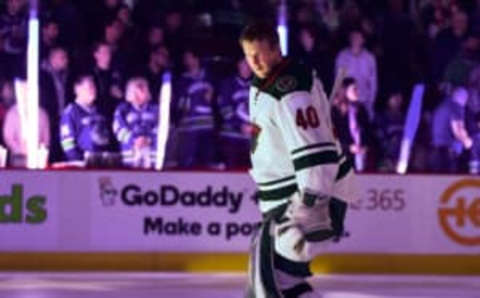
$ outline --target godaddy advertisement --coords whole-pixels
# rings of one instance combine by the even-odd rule
[[[0,196],[0,251],[72,251],[85,252],[108,251],[209,252],[246,252],[251,238],[262,218],[258,210],[256,188],[251,179],[246,173],[118,172],[96,171],[54,172],[5,171],[1,173]],[[350,206],[347,216],[345,237],[339,243],[332,243],[326,252],[345,253],[416,254],[480,254],[480,179],[475,177],[414,175],[410,176],[360,175],[358,181],[358,200]]]
[[[255,203],[255,188],[247,174],[228,174],[221,179],[215,174],[161,174],[145,174],[138,180],[131,179],[131,175],[125,176],[99,175],[96,180],[98,185],[98,199],[93,202],[93,227],[102,225],[104,233],[94,227],[93,236],[96,242],[101,240],[114,247],[120,245],[129,248],[151,249],[153,248],[176,251],[191,251],[193,247],[201,251],[214,251],[219,248],[232,251],[245,251],[248,247],[248,241],[260,219],[260,214]]]

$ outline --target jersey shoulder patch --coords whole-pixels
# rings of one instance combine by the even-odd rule
[[[299,63],[291,60],[286,68],[265,91],[271,95],[279,101],[283,98],[290,93],[300,91],[305,91],[309,92],[311,90],[313,82],[313,74],[311,69],[305,65]]]

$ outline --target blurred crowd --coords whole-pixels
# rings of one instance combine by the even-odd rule
[[[165,164],[167,168],[196,169],[244,169],[249,167],[250,126],[248,111],[248,89],[252,74],[242,55],[237,39],[241,30],[248,21],[255,19],[276,21],[280,0],[255,1],[251,0],[41,0],[40,17],[40,141],[49,151],[49,164],[58,164],[67,161],[88,161],[97,166],[153,167],[157,161],[159,106],[162,83],[171,76],[173,89]],[[410,172],[480,173],[480,0],[288,0],[289,54],[315,69],[330,96],[336,75],[345,75],[336,93],[331,95],[333,119],[343,148],[354,158],[357,170],[368,172],[394,172],[397,166],[403,137],[406,129],[406,116],[414,88],[418,83],[424,86],[422,114],[410,158]],[[1,2],[0,28],[0,144],[8,149],[10,166],[25,166],[26,146],[22,135],[21,120],[25,113],[17,104],[26,92],[25,79],[28,20],[28,0],[5,0]]]

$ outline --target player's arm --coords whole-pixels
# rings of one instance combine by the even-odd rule
[[[83,152],[78,145],[75,135],[76,128],[74,122],[73,115],[70,111],[72,110],[68,108],[63,114],[61,120],[60,134],[61,138],[61,145],[66,156],[68,161],[79,160],[84,160]]]
[[[334,195],[334,184],[338,174],[339,151],[334,139],[332,129],[327,116],[321,117],[330,111],[321,110],[327,107],[321,105],[320,100],[312,98],[309,92],[301,91],[297,91],[286,96],[277,104],[275,113],[276,123],[280,129],[284,140],[288,148],[295,172],[300,192],[302,195],[311,194],[322,197],[330,197]]]

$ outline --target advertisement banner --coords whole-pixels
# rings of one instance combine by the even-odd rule
[[[127,250],[156,250],[181,252],[192,251],[202,252],[213,251],[246,251],[250,237],[260,219],[260,214],[254,202],[255,189],[249,177],[244,174],[234,174],[220,175],[216,174],[170,173],[163,174],[146,173],[140,176],[134,175],[94,175],[91,182],[98,190],[97,195],[90,200],[92,215],[92,248],[98,250],[109,250],[121,248]]]
[[[252,235],[261,218],[256,202],[256,189],[250,177],[243,173],[209,173],[181,172],[162,173],[148,172],[109,172],[105,171],[51,172],[3,171],[0,189],[0,251],[25,251],[34,250],[88,252],[104,251],[207,252],[246,252]],[[361,175],[359,179],[359,201],[350,206],[347,216],[345,237],[338,243],[332,243],[327,251],[337,253],[430,254],[480,254],[480,179],[473,177],[415,175],[411,176]]]

